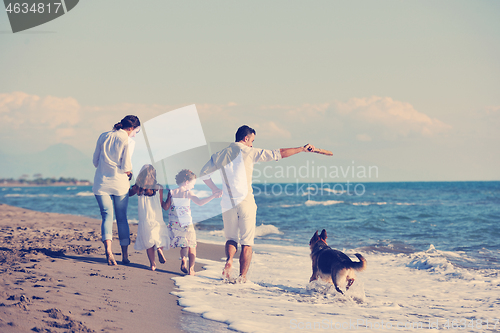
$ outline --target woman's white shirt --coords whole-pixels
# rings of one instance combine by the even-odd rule
[[[108,194],[121,196],[129,192],[130,183],[126,172],[132,171],[132,167],[129,148],[129,140],[128,133],[121,129],[119,130],[102,133],[97,141],[96,148],[93,157],[93,165],[97,168],[94,179],[93,193],[97,195],[101,195]]]

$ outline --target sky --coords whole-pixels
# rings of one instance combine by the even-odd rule
[[[378,173],[362,181],[439,181],[500,180],[500,19],[500,2],[496,1],[250,1],[138,1],[122,0],[90,1],[79,1],[73,10],[55,20],[23,32],[12,33],[6,12],[0,9],[0,152],[12,154],[26,154],[41,151],[57,143],[70,144],[91,157],[99,134],[108,130],[126,114],[135,114],[144,122],[177,108],[195,104],[208,142],[229,142],[240,125],[247,124],[257,131],[254,147],[270,149],[301,146],[307,143],[333,151],[334,157],[304,154],[273,164],[273,172],[280,166],[325,165],[329,167],[377,167]]]

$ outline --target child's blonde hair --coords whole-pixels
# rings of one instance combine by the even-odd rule
[[[175,179],[178,186],[181,186],[184,182],[188,182],[193,180],[196,179],[196,175],[190,170],[186,169],[182,169],[176,176]]]
[[[157,189],[158,185],[156,178],[156,171],[154,167],[149,164],[145,164],[141,170],[136,180],[135,184],[138,188],[137,194],[140,195],[152,196],[156,194]]]

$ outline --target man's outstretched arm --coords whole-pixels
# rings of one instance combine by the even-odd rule
[[[313,145],[307,144],[306,145],[302,147],[290,148],[282,148],[280,149],[281,157],[284,158],[289,157],[298,153],[303,152],[310,152],[315,150],[315,148]]]

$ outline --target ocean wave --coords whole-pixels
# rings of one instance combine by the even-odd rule
[[[333,189],[331,189],[327,187],[319,187],[315,188],[313,187],[309,187],[305,190],[308,191],[314,191],[314,193],[326,191],[324,192],[328,192],[336,194],[341,194],[347,192],[344,190],[340,191]],[[307,195],[310,193],[305,193],[307,194],[303,194],[303,195]]]
[[[431,243],[428,250],[410,255],[410,261],[407,266],[415,269],[428,271],[432,274],[437,274],[445,276],[448,278],[456,278],[468,281],[477,280],[489,281],[491,279],[493,269],[489,268],[485,268],[481,269],[473,268],[478,266],[478,259],[469,256],[462,252],[448,251],[437,250]],[[495,277],[498,278],[498,271],[494,269],[495,273]]]
[[[282,204],[284,205],[280,205],[279,207],[283,208],[298,207],[303,205],[301,204]]]
[[[321,205],[326,206],[343,203],[345,202],[343,201],[329,200],[325,201],[321,201],[307,200],[305,203],[306,206],[316,206]]]
[[[78,187],[67,187],[66,190],[73,190],[77,188]]]
[[[208,234],[212,236],[220,237],[224,237],[224,230],[212,230],[214,231],[209,231]]]
[[[256,227],[255,234],[256,237],[261,237],[272,234],[284,234],[275,226],[270,224],[266,225],[265,224],[261,224],[261,225]]]
[[[285,234],[279,230],[280,229],[275,226],[270,224],[262,224],[258,226],[257,226],[255,230],[255,237],[261,237],[273,234],[277,234],[281,235]],[[210,234],[208,235],[220,237],[224,237],[224,230],[214,230],[207,233]]]
[[[29,198],[40,197],[49,197],[49,195],[47,194],[7,194],[3,197],[25,197]]]
[[[373,205],[385,205],[388,203],[386,202],[355,202],[351,204],[353,205],[357,205],[355,206],[360,205],[364,206]]]
[[[89,191],[82,191],[84,192],[79,192],[75,195],[78,196],[94,196],[94,193]]]
[[[212,195],[212,193],[211,191],[201,190],[197,190],[193,189],[190,191],[192,191],[194,195],[200,198],[203,198],[208,197]]]

